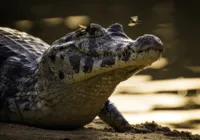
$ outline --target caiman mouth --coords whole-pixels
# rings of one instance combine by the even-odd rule
[[[139,37],[135,40],[133,40],[124,34],[122,30],[118,25],[112,26],[105,30],[98,25],[95,24],[91,26],[90,30],[86,32],[84,37],[78,40],[72,39],[77,37],[78,33],[73,36],[68,36],[60,41],[55,42],[53,47],[59,50],[59,53],[57,53],[57,57],[61,56],[62,60],[66,60],[67,65],[69,63],[72,69],[70,72],[69,68],[65,68],[61,63],[58,63],[59,67],[62,67],[63,71],[63,77],[67,77],[61,79],[65,80],[68,84],[72,83],[85,80],[103,73],[111,72],[116,70],[121,69],[120,71],[126,71],[132,70],[136,72],[145,67],[150,65],[161,57],[164,51],[163,44],[159,38],[153,35],[147,34]],[[90,37],[98,34],[98,37],[90,38]],[[118,28],[116,31],[112,31],[116,28]],[[62,61],[63,64],[66,61]]]
[[[130,47],[132,46],[128,46],[123,49],[121,50],[116,50],[115,52],[111,51],[108,50],[99,52],[95,51],[90,51],[88,52],[80,50],[79,51],[84,54],[88,56],[95,57],[93,58],[109,57],[109,56],[114,57],[118,57],[119,59],[123,57],[127,57],[130,53],[136,54],[138,55],[143,53],[147,53],[151,51],[153,51],[157,52],[162,53],[164,52],[164,48],[162,47],[157,47],[159,48],[152,47],[141,49],[134,49]]]
[[[85,80],[101,74],[104,73],[110,72],[114,70],[123,69],[128,73],[130,74],[134,74],[138,72],[145,67],[150,65],[161,57],[163,53],[163,49],[152,48],[148,48],[143,50],[138,50],[126,49],[120,52],[112,53],[114,52],[106,52],[102,55],[92,55],[88,56],[89,58],[93,57],[93,64],[90,70],[88,71],[84,71],[85,64],[83,64],[83,67],[81,68],[83,71],[81,71],[73,76],[73,80],[71,81],[72,82],[68,81],[69,84],[72,83]],[[85,61],[83,61],[83,63],[87,62]]]
[[[122,40],[117,42],[113,41],[112,40],[109,46],[109,42],[106,42],[102,47],[100,46],[96,47],[94,43],[89,47],[91,48],[84,47],[84,45],[77,46],[76,48],[77,52],[79,49],[80,56],[75,56],[70,59],[71,60],[75,61],[77,57],[79,58],[80,62],[79,64],[75,65],[77,67],[73,67],[76,71],[72,79],[68,79],[68,83],[72,83],[85,80],[98,75],[120,69],[124,71],[132,73],[136,73],[142,69],[150,65],[161,57],[164,51],[164,48],[162,43],[156,36],[150,35],[146,35],[139,37],[135,40]]]
[[[139,54],[144,52],[148,52],[152,50],[155,51],[159,51],[157,52],[163,53],[164,51],[164,49],[162,48],[146,48],[148,49],[138,50],[137,53]]]

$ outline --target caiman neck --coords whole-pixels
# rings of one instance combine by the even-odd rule
[[[57,93],[66,88],[67,88],[67,85],[61,80],[57,77],[51,68],[47,57],[49,57],[44,53],[42,57],[40,59],[38,65],[38,89],[40,93],[41,96],[45,96],[46,97],[44,98],[48,98],[46,96],[50,95],[53,95]]]

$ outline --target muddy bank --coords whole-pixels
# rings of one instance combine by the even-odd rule
[[[169,127],[164,127],[160,126],[153,122],[149,123],[139,124],[135,126],[140,127],[145,127],[153,132],[151,133],[146,134],[130,133],[118,133],[114,132],[111,128],[106,125],[101,121],[97,119],[91,123],[85,126],[85,128],[78,130],[73,131],[55,130],[49,130],[32,127],[27,126],[23,125],[11,124],[0,123],[0,140],[54,140],[106,140],[122,140],[126,139],[139,140],[200,140],[200,135],[192,135],[191,133],[187,132],[173,131],[168,128]]]

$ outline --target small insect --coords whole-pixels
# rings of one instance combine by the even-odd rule
[[[141,23],[141,22],[142,21],[138,20],[138,16],[134,16],[130,17],[131,19],[130,24],[129,22],[128,26],[134,26]]]
[[[78,26],[82,29],[86,29],[86,26],[82,25],[80,25]]]
[[[87,27],[83,25],[78,25],[79,27],[75,32],[77,37],[80,37],[86,34],[86,31],[85,31]]]

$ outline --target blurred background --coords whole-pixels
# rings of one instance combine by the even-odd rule
[[[36,0],[34,1],[27,1],[19,0],[17,1],[1,1],[0,16],[1,14],[0,25],[17,29],[38,37],[51,44],[57,39],[72,31],[76,30],[79,24],[86,25],[92,22],[100,24],[104,27],[108,27],[109,25],[117,22],[123,25],[125,31],[130,38],[135,39],[139,36],[147,33],[156,35],[161,39],[165,46],[166,50],[162,58],[147,69],[119,84],[113,94],[110,98],[124,115],[128,120],[132,124],[150,121],[154,121],[160,124],[181,130],[188,130],[195,134],[200,134],[200,52],[200,19],[199,17],[200,9],[196,0],[185,1],[175,0],[128,0],[124,1],[116,0],[98,0],[94,1],[90,0],[83,4],[81,0],[71,1],[64,0],[48,2]],[[143,23],[135,26],[128,26],[131,16],[138,16]]]

